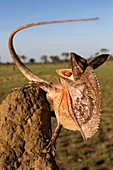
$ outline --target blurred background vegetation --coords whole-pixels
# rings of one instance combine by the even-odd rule
[[[49,55],[44,55],[40,56],[40,63],[46,63],[44,64],[50,63],[69,62],[69,53],[67,52],[63,52],[62,51],[61,56],[56,55],[52,55],[48,56]],[[25,63],[30,63],[32,64],[37,63],[35,59],[36,58],[30,58],[25,55],[18,55],[24,64]],[[109,53],[109,49],[105,48],[101,48],[99,52],[94,52],[96,53],[92,55],[87,57],[87,59],[89,59],[103,53]],[[3,64],[2,60],[2,56],[0,56],[0,63]],[[110,60],[111,60],[113,59],[113,55],[111,55]],[[4,64],[13,64],[8,62],[7,62]]]

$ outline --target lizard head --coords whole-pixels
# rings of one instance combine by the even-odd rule
[[[80,56],[74,53],[70,53],[71,59],[71,63],[72,69],[60,69],[56,70],[57,74],[61,77],[65,79],[67,79],[75,81],[79,79],[80,79],[81,75],[83,74],[85,70],[88,65],[87,60]]]

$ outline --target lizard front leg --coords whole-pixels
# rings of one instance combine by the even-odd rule
[[[59,135],[62,128],[62,125],[60,124],[58,124],[55,130],[49,143],[46,148],[47,149],[48,149],[52,146],[55,146],[56,141]]]

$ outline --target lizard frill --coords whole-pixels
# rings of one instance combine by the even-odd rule
[[[83,70],[81,75],[78,80],[74,80],[73,73],[73,69],[76,73],[76,68],[72,69],[72,70],[65,70],[63,69],[57,70],[57,73],[63,78],[62,83],[64,84],[65,90],[63,88],[63,91],[66,91],[66,94],[68,98],[68,107],[69,113],[71,120],[66,124],[67,121],[64,120],[65,116],[63,116],[63,118],[60,122],[65,128],[73,130],[77,130],[81,131],[82,136],[86,139],[91,137],[96,131],[98,127],[100,119],[100,96],[99,85],[96,77],[94,71],[91,66],[90,66],[85,62],[84,70]],[[62,110],[64,112],[62,105],[60,105],[60,110]],[[81,68],[79,71],[78,68],[77,69],[77,71],[81,73]],[[84,63],[84,60],[80,60],[83,61],[79,66]],[[76,61],[76,57],[72,59]],[[76,66],[72,65],[74,66],[73,67],[78,67]],[[67,78],[67,82],[66,80]]]

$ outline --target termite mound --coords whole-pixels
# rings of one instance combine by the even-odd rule
[[[55,162],[52,150],[50,150],[47,152],[43,152],[43,149],[47,144],[51,137],[51,123],[50,112],[47,100],[46,101],[45,92],[41,89],[31,84],[30,86],[26,87],[17,88],[17,89],[12,91],[1,104],[0,107],[0,113],[1,111],[0,118],[0,169],[2,170],[13,169],[17,170],[17,169],[21,170],[40,169],[46,169],[50,170],[54,169],[58,169],[58,168]]]

